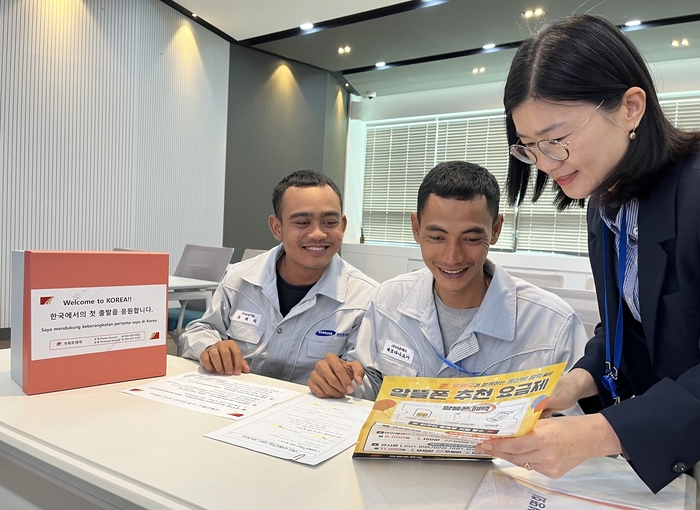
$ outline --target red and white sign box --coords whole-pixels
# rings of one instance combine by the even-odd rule
[[[27,395],[166,375],[167,291],[169,267],[168,253],[139,252],[12,251],[11,375]]]

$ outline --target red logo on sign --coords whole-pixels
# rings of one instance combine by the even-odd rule
[[[40,305],[47,305],[51,304],[52,301],[54,296],[47,296],[45,297],[40,297]]]
[[[155,332],[151,334],[150,339],[152,340],[161,338],[160,337],[159,332]]]

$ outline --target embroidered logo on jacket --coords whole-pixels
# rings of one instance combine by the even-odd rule
[[[322,336],[328,337],[332,336],[343,337],[348,337],[348,333],[337,332],[333,330],[329,330],[323,329],[325,330],[320,330],[315,333],[316,336]]]

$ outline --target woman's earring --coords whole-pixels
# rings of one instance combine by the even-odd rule
[[[637,135],[636,134],[636,126],[635,126],[632,131],[631,133],[630,131],[629,138],[631,140],[635,140]]]

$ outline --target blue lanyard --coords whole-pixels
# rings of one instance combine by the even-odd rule
[[[616,383],[622,354],[623,334],[623,297],[624,281],[627,258],[627,223],[625,207],[623,206],[621,212],[621,223],[618,249],[619,253],[618,260],[618,288],[619,292],[618,311],[616,326],[614,346],[614,361],[611,363],[611,338],[608,301],[607,263],[603,263],[604,275],[604,295],[606,350],[606,364],[605,373],[601,378],[602,384],[611,394],[616,403],[620,402]],[[609,231],[604,221],[601,220],[604,260],[607,253],[607,239]]]
[[[484,372],[478,373],[473,373],[463,368],[442,356],[437,350],[431,343],[431,346],[438,357],[449,367],[473,377],[478,377],[484,375]]]

